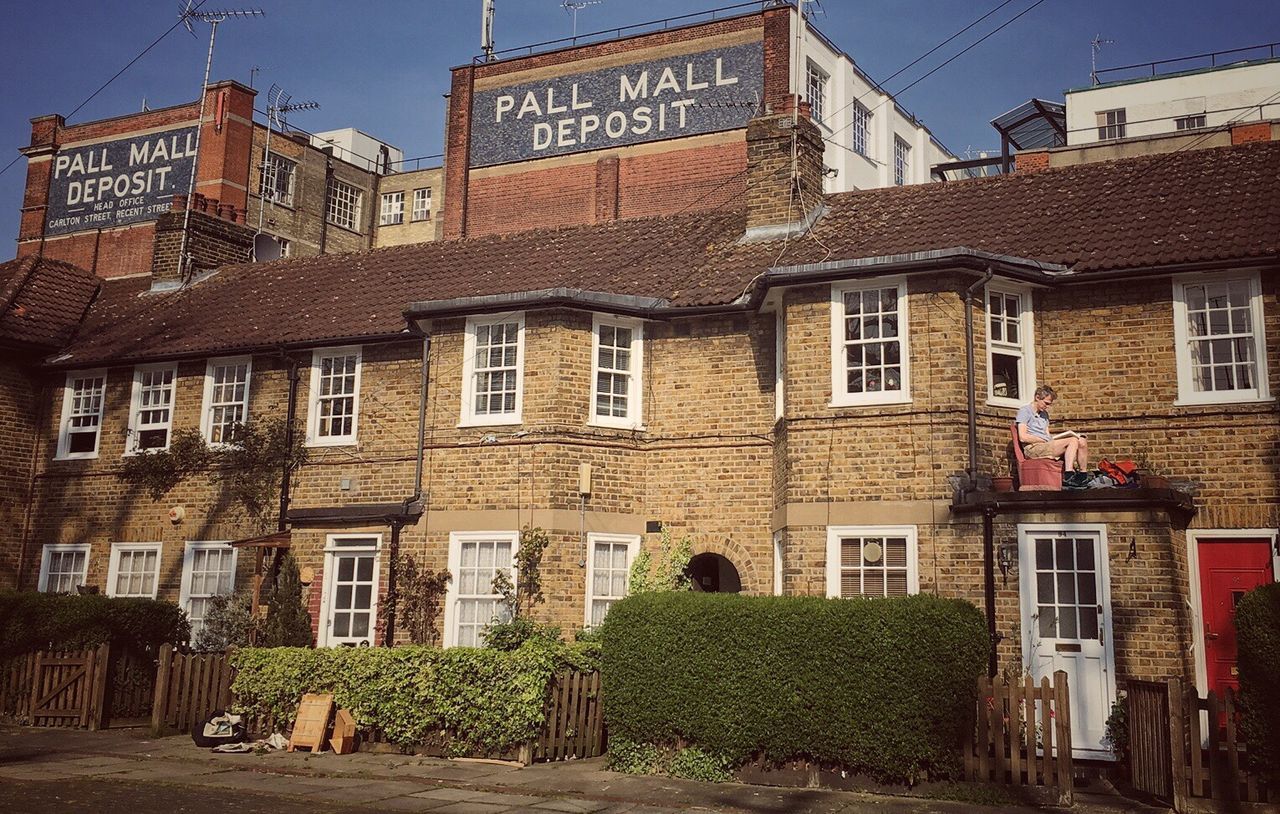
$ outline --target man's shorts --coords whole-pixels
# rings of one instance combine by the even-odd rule
[[[1039,442],[1023,445],[1023,452],[1025,457],[1031,459],[1053,459],[1059,457],[1053,451],[1051,442]]]

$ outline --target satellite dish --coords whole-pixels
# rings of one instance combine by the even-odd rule
[[[255,262],[267,262],[278,259],[282,256],[282,250],[279,241],[270,234],[260,233],[255,236],[254,245],[254,258]]]

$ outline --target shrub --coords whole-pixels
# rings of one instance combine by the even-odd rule
[[[687,569],[692,557],[692,542],[687,536],[673,544],[669,530],[663,528],[661,542],[656,559],[646,550],[642,549],[635,557],[629,573],[629,593],[633,595],[642,593],[672,591],[685,591],[690,589],[691,581]]]
[[[27,592],[0,592],[0,659],[44,648],[82,649],[108,642],[145,650],[165,642],[184,642],[190,636],[190,627],[185,614],[175,603],[148,599],[116,598],[99,595],[64,595]]]
[[[232,594],[215,595],[207,600],[202,627],[195,638],[193,646],[195,650],[205,652],[217,652],[233,647],[243,647],[249,644],[251,631],[255,628],[255,620],[251,610],[252,600],[250,591],[246,589]]]
[[[274,585],[269,595],[267,613],[262,626],[262,646],[267,647],[308,647],[312,642],[311,617],[303,602],[300,574],[296,561],[291,553],[285,555]]]
[[[972,707],[976,679],[984,670],[989,646],[982,614],[968,602],[923,595],[889,599],[832,600],[814,597],[752,597],[725,594],[651,593],[626,598],[612,608],[602,627],[605,713],[613,745],[696,746],[707,758],[694,763],[733,765],[759,756],[772,763],[803,757],[867,774],[884,782],[907,782],[954,775],[959,769],[962,732]]]
[[[1238,633],[1238,661],[1240,688],[1241,731],[1249,746],[1250,765],[1270,783],[1280,784],[1280,695],[1274,688],[1280,672],[1280,583],[1274,583],[1251,590],[1239,601],[1235,617]]]
[[[548,684],[556,671],[567,667],[592,668],[575,648],[535,638],[513,652],[472,648],[439,649],[417,646],[390,648],[245,648],[234,655],[237,674],[232,687],[240,711],[271,715],[281,722],[292,720],[303,692],[332,692],[338,706],[350,709],[359,726],[380,728],[391,742],[404,746],[420,743],[438,731],[451,735],[451,747],[459,753],[494,753],[510,750],[541,732]]]
[[[505,622],[499,622],[492,624],[481,633],[486,647],[509,652],[517,650],[531,639],[541,639],[554,644],[561,640],[561,629],[556,626],[539,623],[527,618],[516,618]]]

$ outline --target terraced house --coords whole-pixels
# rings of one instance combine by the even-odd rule
[[[698,588],[795,595],[881,596],[925,591],[967,598],[988,610],[1000,670],[1070,673],[1074,740],[1081,756],[1103,756],[1103,725],[1115,692],[1131,679],[1181,675],[1211,688],[1231,681],[1230,603],[1245,583],[1276,579],[1279,514],[1276,344],[1280,343],[1280,142],[1264,141],[949,183],[821,195],[821,137],[802,110],[755,118],[748,127],[745,197],[715,210],[218,268],[183,282],[174,268],[101,282],[60,262],[28,258],[2,265],[4,299],[6,449],[5,570],[20,587],[160,596],[183,602],[198,622],[204,597],[245,584],[251,558],[230,543],[260,536],[218,489],[192,476],[158,502],[117,478],[123,457],[165,447],[178,428],[197,428],[212,445],[236,422],[296,414],[311,460],[292,477],[284,527],[268,544],[290,547],[307,574],[317,645],[384,644],[394,636],[377,601],[393,578],[393,550],[452,573],[441,632],[446,645],[474,645],[495,611],[492,574],[511,567],[522,526],[548,530],[546,620],[571,628],[597,623],[626,589],[629,563],[664,530],[692,538]],[[992,492],[989,477],[1010,474],[1010,422],[1039,383],[1055,386],[1054,424],[1088,434],[1093,455],[1140,459],[1171,488]],[[231,227],[194,212],[203,247]]]

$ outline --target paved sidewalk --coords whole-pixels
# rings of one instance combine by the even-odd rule
[[[506,764],[365,753],[342,756],[324,753],[217,754],[195,747],[187,735],[150,740],[136,730],[96,731],[0,727],[0,785],[22,790],[22,806],[8,810],[103,810],[101,803],[89,804],[89,791],[115,802],[108,809],[134,812],[195,810],[218,804],[219,795],[262,795],[261,804],[249,809],[292,811],[303,802],[317,810],[370,810],[459,814],[500,814],[504,812],[633,812],[637,814],[684,811],[857,813],[861,812],[958,814],[981,807],[968,803],[809,789],[786,789],[730,783],[716,784],[657,777],[638,777],[606,771],[602,759],[542,764],[521,768]],[[135,797],[147,801],[155,795],[139,795],[148,787],[194,807],[154,799],[155,808],[128,802]],[[1076,809],[1094,812],[1135,810],[1127,805],[1078,805]],[[46,804],[77,795],[83,806],[40,806]],[[1037,808],[1000,806],[998,810],[1033,812]],[[17,801],[0,794],[0,811]]]

